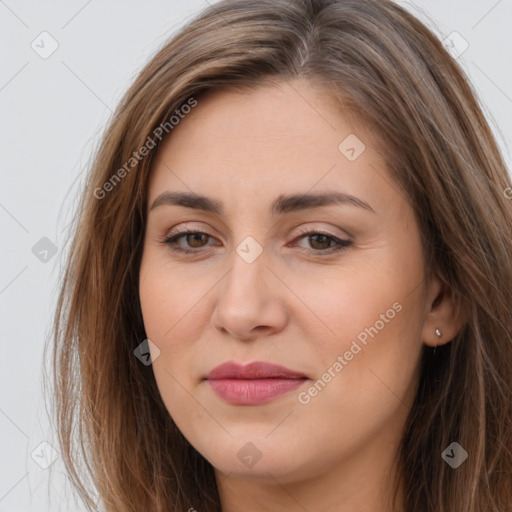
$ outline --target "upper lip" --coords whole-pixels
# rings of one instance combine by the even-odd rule
[[[306,378],[304,374],[294,371],[283,366],[267,362],[258,361],[243,365],[232,361],[228,361],[216,367],[210,371],[206,378],[208,380],[231,379],[263,379],[270,378],[297,379]]]

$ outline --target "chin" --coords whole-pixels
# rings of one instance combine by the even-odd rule
[[[315,464],[305,456],[304,449],[297,448],[294,443],[285,443],[282,438],[265,438],[268,434],[253,436],[249,435],[234,437],[227,442],[217,443],[210,440],[210,446],[204,450],[196,448],[212,465],[218,471],[227,475],[266,480],[274,478],[282,483],[308,477],[311,473],[311,469]],[[216,449],[212,451],[212,444],[216,444]],[[297,455],[301,456],[299,461]]]

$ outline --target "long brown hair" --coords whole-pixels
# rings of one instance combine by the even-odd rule
[[[172,136],[171,115],[210,91],[232,87],[252,88],[271,80],[303,78],[324,86],[367,121],[381,142],[390,173],[406,192],[417,217],[425,247],[425,260],[450,288],[467,321],[455,339],[434,351],[424,346],[418,391],[407,421],[397,459],[405,495],[405,510],[419,512],[503,512],[512,510],[512,203],[505,192],[511,184],[505,164],[465,74],[436,37],[407,11],[388,0],[237,0],[217,2],[188,24],[155,54],[125,95],[103,136],[81,199],[55,317],[53,362],[55,410],[60,445],[69,475],[89,510],[124,511],[221,510],[212,466],[184,438],[164,406],[151,368],[134,357],[134,349],[146,338],[138,295],[138,279],[146,217],[147,186],[152,162],[161,140],[159,127],[166,126],[164,136]],[[450,468],[440,455],[454,440],[468,452],[468,459],[456,469]],[[151,139],[153,147],[143,159],[139,151]],[[85,484],[85,476],[91,479],[94,490]],[[92,496],[93,490],[99,497],[99,505]]]

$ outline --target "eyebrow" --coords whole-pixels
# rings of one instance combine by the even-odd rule
[[[372,207],[366,202],[352,195],[340,192],[328,191],[329,192],[317,193],[293,194],[278,196],[271,205],[271,212],[275,215],[279,215],[291,212],[331,205],[347,205],[359,207],[368,211],[375,213]],[[155,199],[150,208],[150,211],[162,205],[174,205],[213,213],[221,216],[223,212],[223,207],[221,202],[205,196],[194,193],[184,192],[176,192],[166,191],[161,194]]]

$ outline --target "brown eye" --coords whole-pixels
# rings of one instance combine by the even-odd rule
[[[344,240],[329,234],[313,231],[302,232],[298,240],[307,239],[309,246],[305,248],[307,252],[320,255],[325,254],[325,255],[339,251],[341,251],[348,247],[353,243],[349,240]]]
[[[331,238],[326,235],[322,234],[317,234],[309,236],[310,241],[310,245],[314,248],[319,250],[323,250],[329,248],[330,246]]]
[[[190,246],[195,248],[199,248],[203,246],[201,242],[201,241],[206,242],[207,242],[208,235],[204,233],[196,232],[195,233],[187,234],[186,233],[185,238]]]
[[[188,231],[184,231],[165,238],[164,243],[169,246],[174,251],[186,253],[199,252],[199,250],[207,246],[208,239],[212,238],[211,236],[202,232]],[[186,241],[184,245],[180,243],[182,240]]]

